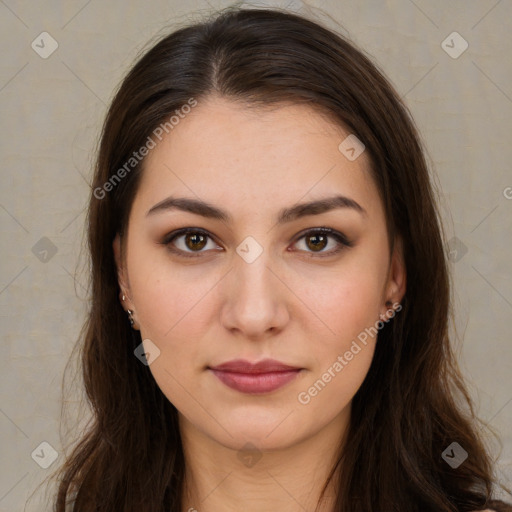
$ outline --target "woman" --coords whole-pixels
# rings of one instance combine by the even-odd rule
[[[278,11],[229,9],[211,20],[170,33],[142,57],[125,78],[110,107],[103,129],[88,217],[89,244],[92,260],[92,304],[84,332],[83,373],[94,420],[60,472],[56,512],[73,511],[299,511],[448,511],[512,510],[504,503],[493,500],[493,467],[476,425],[472,405],[451,351],[447,331],[449,312],[449,278],[434,195],[418,135],[406,107],[377,68],[349,42],[306,18]]]

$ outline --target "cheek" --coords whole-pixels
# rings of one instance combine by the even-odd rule
[[[206,365],[204,341],[207,337],[207,327],[211,324],[214,313],[215,287],[219,277],[193,266],[182,268],[172,264],[164,257],[157,255],[148,262],[147,255],[139,254],[134,250],[132,254],[130,284],[137,312],[137,318],[140,324],[142,339],[150,339],[159,349],[159,355],[150,366],[150,370],[157,384],[171,403],[181,411],[187,411],[190,407],[190,396],[197,393],[196,383],[192,383],[191,379]]]
[[[325,340],[333,340],[333,344],[345,343],[355,337],[368,326],[373,325],[378,318],[380,310],[382,279],[381,274],[370,266],[360,269],[348,266],[319,279],[311,280],[302,277],[297,279],[295,288],[303,299],[305,305],[310,311],[307,316],[315,321],[320,329],[326,334]]]
[[[321,421],[328,421],[350,402],[364,380],[371,364],[377,339],[375,326],[379,318],[381,303],[381,291],[384,278],[379,261],[358,254],[358,258],[347,259],[346,264],[330,274],[318,279],[298,279],[296,284],[301,286],[300,292],[307,305],[315,314],[307,313],[310,321],[307,331],[307,338],[315,341],[309,351],[312,358],[311,373],[301,388],[302,395],[297,397],[300,404],[309,403]],[[314,324],[318,330],[311,329]]]
[[[180,266],[172,263],[164,251],[155,251],[148,258],[149,251],[138,251],[134,243],[128,263],[131,290],[136,309],[137,319],[140,324],[142,337],[154,340],[161,350],[169,347],[178,352],[191,350],[195,345],[194,340],[199,340],[204,332],[204,326],[211,322],[211,317],[214,313],[215,288],[219,280],[218,272],[208,271],[201,265]]]
[[[300,407],[304,407],[306,412],[314,411],[314,417],[320,422],[329,422],[350,403],[367,375],[374,354],[376,339],[375,327],[378,316],[380,301],[379,287],[380,283],[378,273],[367,272],[366,274],[347,273],[344,278],[334,280],[330,287],[322,291],[308,292],[308,304],[323,321],[322,331],[329,335],[320,335],[315,338],[314,350],[309,352],[313,359],[310,376],[304,382],[297,397]]]

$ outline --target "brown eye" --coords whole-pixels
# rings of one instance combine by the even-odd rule
[[[210,250],[215,250],[222,249],[215,243],[209,233],[199,228],[183,228],[167,235],[161,243],[167,246],[170,251],[184,257],[199,257]],[[348,240],[343,234],[330,228],[317,228],[306,232],[301,236],[295,244],[304,239],[306,249],[300,249],[300,252],[304,252],[311,257],[325,257],[334,255],[341,251],[345,248],[352,247],[353,243]],[[331,245],[334,246],[329,250],[324,250]],[[211,240],[212,247],[208,248],[208,244]],[[334,244],[329,244],[331,240]]]
[[[185,229],[178,230],[166,236],[162,242],[162,244],[167,246],[172,252],[185,257],[192,257],[201,256],[202,253],[207,252],[204,248],[207,247],[209,241],[211,241],[212,249],[218,249],[218,247],[212,240],[211,236],[206,232],[197,228],[183,228]]]
[[[185,235],[185,245],[192,250],[201,250],[206,244],[206,237],[199,233],[190,233]]]
[[[341,251],[345,248],[352,247],[353,243],[348,240],[343,234],[330,228],[319,228],[314,230],[310,230],[301,236],[296,243],[304,239],[306,248],[303,252],[309,253],[310,257],[319,256],[317,257],[331,256]],[[333,247],[331,250],[323,250],[330,245],[329,244],[329,240],[334,240]]]
[[[306,243],[309,248],[316,252],[322,250],[326,247],[327,243],[328,237],[323,234],[314,234],[306,237]]]

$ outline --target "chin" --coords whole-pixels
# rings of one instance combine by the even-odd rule
[[[223,424],[230,434],[221,429],[215,433],[221,434],[220,442],[232,449],[239,450],[247,444],[253,445],[260,450],[278,450],[285,449],[301,441],[307,435],[304,431],[304,422],[293,422],[297,414],[280,408],[276,413],[261,410],[251,411],[244,407],[243,412],[224,415],[225,420]]]

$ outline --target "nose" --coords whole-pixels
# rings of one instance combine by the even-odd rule
[[[221,320],[225,328],[241,337],[253,340],[260,340],[276,334],[282,331],[289,320],[288,302],[290,291],[283,283],[278,271],[274,270],[275,265],[270,260],[265,251],[254,261],[250,264],[237,255],[234,262],[234,267],[229,274],[224,285],[224,302],[221,316]]]

